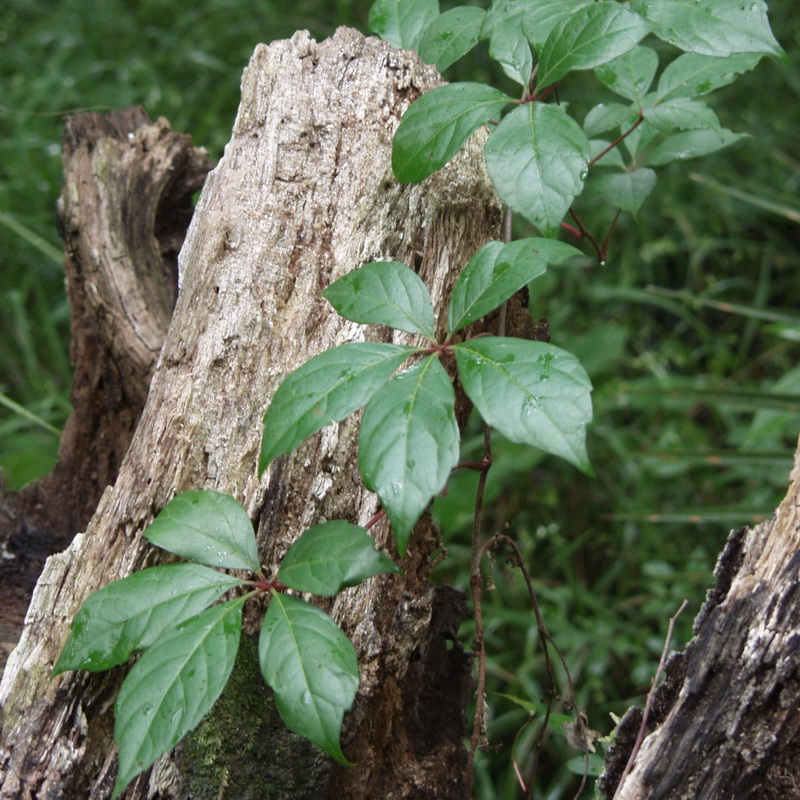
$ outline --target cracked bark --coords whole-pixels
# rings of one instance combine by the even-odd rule
[[[419,186],[397,185],[390,168],[392,134],[409,102],[441,79],[414,56],[342,28],[330,39],[317,44],[305,32],[256,50],[242,80],[242,99],[230,142],[218,167],[208,176],[179,256],[180,289],[171,318],[163,268],[149,271],[130,319],[140,322],[149,315],[167,327],[165,338],[138,336],[146,355],[159,353],[153,371],[139,351],[114,353],[120,381],[145,389],[146,402],[113,486],[106,488],[87,527],[64,552],[49,558],[36,588],[21,639],[1,683],[0,798],[107,798],[117,770],[112,742],[112,704],[123,670],[97,675],[69,673],[51,681],[48,674],[68,634],[68,623],[86,596],[106,583],[159,560],[140,532],[176,492],[204,487],[227,492],[240,499],[257,524],[261,560],[270,571],[305,526],[340,517],[364,524],[376,511],[376,499],[362,487],[356,468],[355,419],[327,428],[258,478],[256,470],[263,412],[282,377],[319,351],[348,340],[413,341],[413,337],[341,320],[320,297],[326,285],[366,261],[389,257],[412,265],[429,287],[437,308],[449,296],[457,270],[480,245],[499,233],[500,211],[484,172],[477,140],[446,168]],[[439,533],[425,517],[413,533],[402,576],[382,576],[340,595],[330,609],[357,646],[362,687],[344,728],[343,747],[356,768],[339,768],[285,730],[275,716],[252,657],[251,638],[259,626],[259,610],[246,613],[246,639],[228,693],[194,735],[132,784],[125,798],[233,797],[464,798],[463,706],[469,691],[469,658],[453,642],[465,608],[458,593],[432,587],[428,580]],[[98,295],[113,298],[129,265],[124,257],[131,245],[110,232],[112,281],[95,284]],[[92,177],[101,186],[112,180],[126,200],[121,219],[137,213],[137,184],[95,169]],[[67,183],[63,202],[80,204],[92,187],[75,192]],[[380,546],[392,548],[386,524],[372,529]],[[100,158],[115,137],[100,137],[92,152]],[[156,222],[144,220],[143,236],[151,242]],[[93,255],[75,254],[85,269]],[[78,214],[76,225],[92,223]]]

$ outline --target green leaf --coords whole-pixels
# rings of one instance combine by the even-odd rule
[[[548,230],[558,225],[575,197],[582,191],[587,169],[589,150],[588,140],[578,124],[568,116],[562,107],[535,102],[523,105],[506,116],[490,137],[485,148],[486,165],[496,189],[501,198],[512,210],[521,214],[541,229]]]
[[[410,354],[417,352],[416,348],[385,343],[362,342],[345,344],[318,354],[288,376],[277,390],[264,418],[265,427],[260,462],[260,470],[277,457],[293,450],[303,441],[330,423],[342,420],[365,404]]]
[[[419,44],[419,54],[426,63],[435,64],[440,72],[456,62],[477,44],[486,12],[482,9],[470,6],[459,6],[440,15],[425,31]]]
[[[710,56],[724,57],[736,53],[767,53],[775,55],[786,55],[771,32],[767,16],[767,6],[763,0],[748,0],[744,2],[732,2],[728,0],[647,0],[637,4],[638,12],[648,20],[657,36],[682,50]]]
[[[423,95],[409,107],[395,134],[392,158],[392,165],[396,178],[402,182],[420,182],[447,163],[475,131],[499,113],[505,105],[515,101],[511,97],[489,86],[477,83],[454,83],[439,87]]]
[[[528,238],[505,244],[496,241],[487,243],[477,251],[459,276],[453,290],[448,311],[448,336],[498,307],[517,291],[545,271],[547,264],[559,263],[575,255],[580,255],[580,251],[569,245],[555,240],[542,238]]]
[[[111,583],[88,597],[71,623],[71,633],[53,671],[54,676],[67,670],[84,669],[91,671],[101,671],[123,663],[136,651],[149,647],[167,631],[200,612],[228,590],[242,584],[240,580],[198,564],[187,563],[152,567]]]
[[[519,4],[524,7],[524,13],[522,17],[522,24],[523,30],[528,39],[537,51],[541,51],[551,31],[560,23],[581,9],[591,5],[596,0],[550,0],[546,2],[531,3],[530,0],[518,0]]]
[[[485,421],[513,442],[527,444],[563,458],[587,473],[591,470],[585,446],[586,427],[592,417],[590,378],[575,357],[553,345],[504,337],[485,337],[454,345],[460,377],[464,390],[478,409]]]
[[[635,214],[643,202],[651,192],[655,185],[656,175],[652,169],[646,168],[640,168],[633,171],[628,171],[600,176],[592,181],[591,188],[592,194],[598,194],[606,199],[612,206]]]
[[[394,529],[398,551],[402,557],[405,553],[411,530],[433,497],[443,489],[459,457],[459,433],[454,412],[455,395],[451,381],[437,357],[431,356],[397,375],[376,393],[364,411],[359,437],[359,465],[365,485],[378,494]]]
[[[614,166],[620,169],[626,169],[627,167],[621,155],[619,147],[614,147],[604,155],[598,161],[594,162],[594,166],[601,166],[605,167]],[[590,143],[591,158],[593,162],[611,143],[606,140],[591,139]]]
[[[114,735],[119,748],[119,767],[113,798],[117,797],[135,776],[152,765],[159,756],[175,747],[185,734],[195,728],[213,705],[225,686],[234,664],[240,638],[242,610],[244,596],[206,610],[170,631],[142,655],[123,682],[115,706],[116,721]]]
[[[761,54],[742,53],[720,58],[690,53],[686,53],[678,57],[665,68],[659,79],[656,95],[659,103],[682,97],[693,97],[705,94],[731,83],[741,74],[754,68],[762,57]]]
[[[552,30],[541,51],[537,87],[541,89],[556,82],[572,71],[590,69],[609,62],[635,47],[642,38],[649,32],[648,27],[640,16],[615,3],[603,2],[589,5],[563,20]]]
[[[278,574],[278,579],[287,586],[296,590],[326,596],[337,595],[343,588],[356,585],[373,576],[388,572],[403,572],[392,559],[377,549],[374,539],[361,527],[342,520],[335,520],[316,525],[308,529],[292,544],[282,562]]]
[[[274,593],[260,632],[259,653],[262,675],[275,692],[276,704],[283,720],[291,730],[315,743],[342,765],[350,765],[340,747],[340,733],[344,712],[351,707],[358,685],[358,668],[356,652],[352,644],[329,616],[320,609],[295,597]]]
[[[490,42],[489,55],[500,64],[505,74],[520,85],[527,88],[533,67],[533,59],[528,41],[519,24],[510,21],[497,24],[493,27]]]
[[[369,30],[376,34],[396,48],[407,49],[416,49],[425,30],[439,16],[439,7],[438,0],[375,0],[369,11]]]
[[[612,91],[639,104],[649,89],[658,66],[658,55],[652,48],[642,46],[638,46],[612,61],[598,67],[595,72],[597,78]]]
[[[533,717],[538,714],[538,709],[535,702],[515,695],[504,693],[497,693],[499,697],[504,697],[525,710]]]
[[[340,315],[352,321],[367,324],[381,324],[412,333],[420,333],[434,340],[434,312],[430,295],[425,285],[416,273],[404,264],[392,261],[366,263],[359,269],[352,271],[330,285],[323,295],[333,306]]]
[[[748,135],[738,134],[722,128],[719,132],[708,130],[693,130],[681,132],[671,136],[654,148],[646,158],[646,164],[653,166],[661,165],[678,160],[685,160],[709,154],[732,144]]]
[[[258,573],[260,566],[255,536],[250,518],[239,502],[229,495],[209,490],[183,492],[175,497],[161,511],[150,526],[143,531],[143,536],[155,545],[183,557],[212,567],[248,569]]]
[[[638,112],[630,106],[614,103],[599,104],[591,109],[584,120],[583,129],[587,136],[592,137],[607,131],[618,128],[630,128],[638,118]]]
[[[681,97],[672,99],[656,105],[647,105],[643,110],[645,119],[652,125],[660,130],[667,131],[676,129],[709,129],[720,133],[721,125],[714,111],[701,101]],[[653,97],[647,97],[646,103],[656,99]]]

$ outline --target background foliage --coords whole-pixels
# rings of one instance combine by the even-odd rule
[[[661,170],[656,190],[635,219],[624,214],[606,263],[553,268],[535,283],[531,312],[550,319],[554,342],[579,356],[594,380],[595,415],[588,443],[597,478],[588,478],[566,464],[497,439],[489,489],[490,530],[507,526],[529,559],[546,621],[571,666],[579,699],[592,727],[606,733],[613,726],[607,712],[620,713],[647,690],[669,617],[686,596],[692,604],[678,625],[676,640],[685,641],[728,530],[769,516],[785,490],[800,414],[798,237],[800,164],[794,144],[800,139],[800,49],[791,0],[771,0],[771,21],[791,63],[769,60],[711,98],[724,126],[753,137],[710,158]],[[69,407],[68,313],[53,209],[62,178],[59,158],[62,112],[75,108],[106,110],[141,103],[153,117],[163,115],[218,158],[229,135],[238,101],[238,80],[255,43],[288,36],[303,26],[319,39],[345,23],[366,30],[369,1],[297,0],[293,3],[202,0],[189,5],[168,0],[65,0],[0,0],[0,458],[7,487],[18,487],[49,470]],[[511,755],[524,763],[537,736],[535,720],[517,736],[529,715],[499,692],[539,701],[545,678],[536,632],[521,580],[498,560],[485,618],[490,659],[491,749],[478,764],[477,797],[516,797]],[[474,475],[459,474],[435,508],[449,546],[438,576],[466,588]],[[551,736],[535,797],[571,797],[577,782],[564,765],[575,753]],[[513,94],[517,91],[480,50],[445,73],[450,80],[489,80]],[[589,75],[570,76],[570,95],[577,118],[609,94]],[[603,230],[610,216],[600,199],[580,199],[583,215]],[[465,458],[480,453],[481,436],[476,426],[470,438]]]

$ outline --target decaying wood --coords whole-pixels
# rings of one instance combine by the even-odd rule
[[[257,48],[242,80],[242,99],[232,138],[218,167],[208,176],[179,258],[180,291],[140,420],[114,486],[106,490],[87,529],[65,552],[50,558],[36,588],[21,642],[11,657],[0,689],[3,712],[0,760],[1,798],[108,798],[116,769],[111,740],[113,699],[123,674],[65,674],[52,681],[48,675],[67,636],[69,622],[85,597],[109,581],[158,560],[158,554],[139,535],[175,492],[206,487],[230,493],[242,501],[257,524],[261,561],[273,570],[292,541],[310,524],[338,517],[364,524],[376,511],[376,498],[362,488],[356,468],[355,419],[324,430],[290,456],[279,459],[259,481],[257,467],[263,412],[282,377],[314,354],[336,344],[368,338],[406,343],[411,337],[341,321],[319,296],[329,283],[364,262],[388,257],[412,265],[429,287],[438,308],[449,294],[457,269],[486,240],[497,234],[500,214],[485,175],[477,141],[442,171],[417,187],[397,185],[390,168],[392,134],[409,103],[441,79],[412,55],[343,28],[333,38],[317,44],[303,31],[287,41]],[[126,798],[229,797],[464,798],[461,714],[469,683],[467,658],[452,641],[465,608],[458,595],[429,586],[430,558],[439,540],[428,518],[414,531],[402,576],[382,576],[339,596],[331,610],[357,646],[361,668],[361,690],[345,727],[344,748],[357,767],[333,769],[314,749],[295,742],[270,714],[269,699],[251,692],[249,710],[219,735],[207,729],[133,783]],[[245,766],[210,750],[220,738],[232,738],[247,757]],[[246,686],[261,679],[245,653],[237,664],[235,680]],[[264,754],[259,738],[266,730],[281,740]],[[386,524],[373,531],[381,546],[392,548]],[[144,297],[136,313],[168,316],[168,307],[155,312]],[[247,616],[248,635],[258,629],[258,613]],[[146,363],[130,352],[131,369],[146,370]],[[148,353],[160,343],[141,334]],[[195,778],[205,768],[210,777],[200,786]]]
[[[623,786],[616,788],[642,715],[630,712],[621,723],[602,784],[605,796],[617,800],[768,800],[800,797],[800,555],[800,446],[787,495],[772,519],[754,528],[733,531],[716,567],[717,583],[695,621],[695,635],[684,652],[671,657],[665,682],[655,696],[656,713],[649,733]]]
[[[85,529],[106,486],[113,484],[145,403],[151,376],[172,314],[177,288],[177,256],[191,218],[191,195],[200,188],[210,167],[205,150],[192,147],[190,136],[172,131],[164,119],[153,124],[141,107],[103,115],[84,113],[66,119],[63,152],[65,183],[58,209],[59,225],[64,243],[66,288],[71,308],[71,361],[76,366],[71,393],[73,410],[62,434],[57,464],[50,475],[7,501],[7,515],[0,515],[0,543],[4,555],[0,563],[0,670],[21,631],[24,612],[46,556],[65,548],[77,532]]]

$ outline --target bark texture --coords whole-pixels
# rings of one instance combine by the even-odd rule
[[[622,722],[601,783],[605,796],[617,800],[768,800],[800,797],[800,594],[800,451],[798,447],[788,493],[772,519],[754,528],[733,531],[716,567],[717,586],[709,595],[695,622],[695,635],[684,652],[671,656],[665,681],[655,696],[653,720],[633,767],[621,787],[618,783],[641,720],[641,711],[629,712]]]
[[[0,670],[20,634],[25,609],[46,556],[65,548],[77,532],[86,528],[105,487],[113,483],[143,408],[155,364],[168,327],[177,292],[177,256],[191,218],[191,194],[201,187],[210,166],[205,150],[193,147],[189,136],[172,130],[163,118],[154,123],[139,107],[103,115],[84,113],[67,118],[63,140],[64,188],[58,204],[58,222],[64,244],[66,286],[71,308],[71,358],[75,371],[71,393],[73,409],[61,438],[58,461],[51,474],[7,501],[6,514],[0,515],[0,544],[5,555],[0,563]]]
[[[273,570],[292,541],[310,524],[338,517],[364,524],[376,511],[376,498],[362,488],[356,468],[356,419],[324,430],[290,456],[279,459],[260,480],[256,474],[263,412],[283,376],[319,351],[349,340],[413,341],[412,337],[342,321],[320,297],[328,284],[365,261],[388,258],[406,262],[418,272],[441,308],[459,268],[480,245],[497,234],[501,212],[484,173],[478,142],[473,141],[453,163],[420,186],[399,186],[391,173],[391,138],[405,108],[422,92],[440,83],[438,74],[411,55],[344,28],[320,44],[304,33],[256,50],[242,80],[242,100],[230,142],[218,167],[208,177],[179,257],[180,290],[142,414],[114,485],[106,490],[89,525],[64,552],[49,559],[35,591],[20,644],[11,657],[0,688],[3,715],[0,742],[0,798],[108,798],[117,766],[111,744],[113,700],[123,673],[65,674],[52,681],[48,676],[68,633],[69,622],[87,595],[107,582],[159,560],[140,532],[177,491],[206,488],[227,492],[241,500],[257,524],[261,561]],[[469,688],[469,660],[452,641],[465,610],[463,597],[429,585],[430,556],[440,543],[429,519],[423,519],[413,534],[402,576],[381,576],[338,596],[331,611],[357,645],[362,686],[345,728],[344,749],[356,768],[334,768],[313,749],[300,743],[276,721],[247,643],[237,664],[230,692],[241,691],[249,705],[220,703],[195,736],[131,785],[126,798],[232,797],[465,798],[462,708]],[[135,305],[142,347],[124,354],[136,375],[147,375],[147,357],[160,343],[146,332],[169,316],[169,304],[143,295]],[[260,609],[246,613],[247,633],[253,635],[260,624]],[[377,525],[376,540],[391,549],[388,527]],[[227,754],[220,741],[233,737],[239,746]],[[130,183],[129,208],[135,212],[136,186]]]

